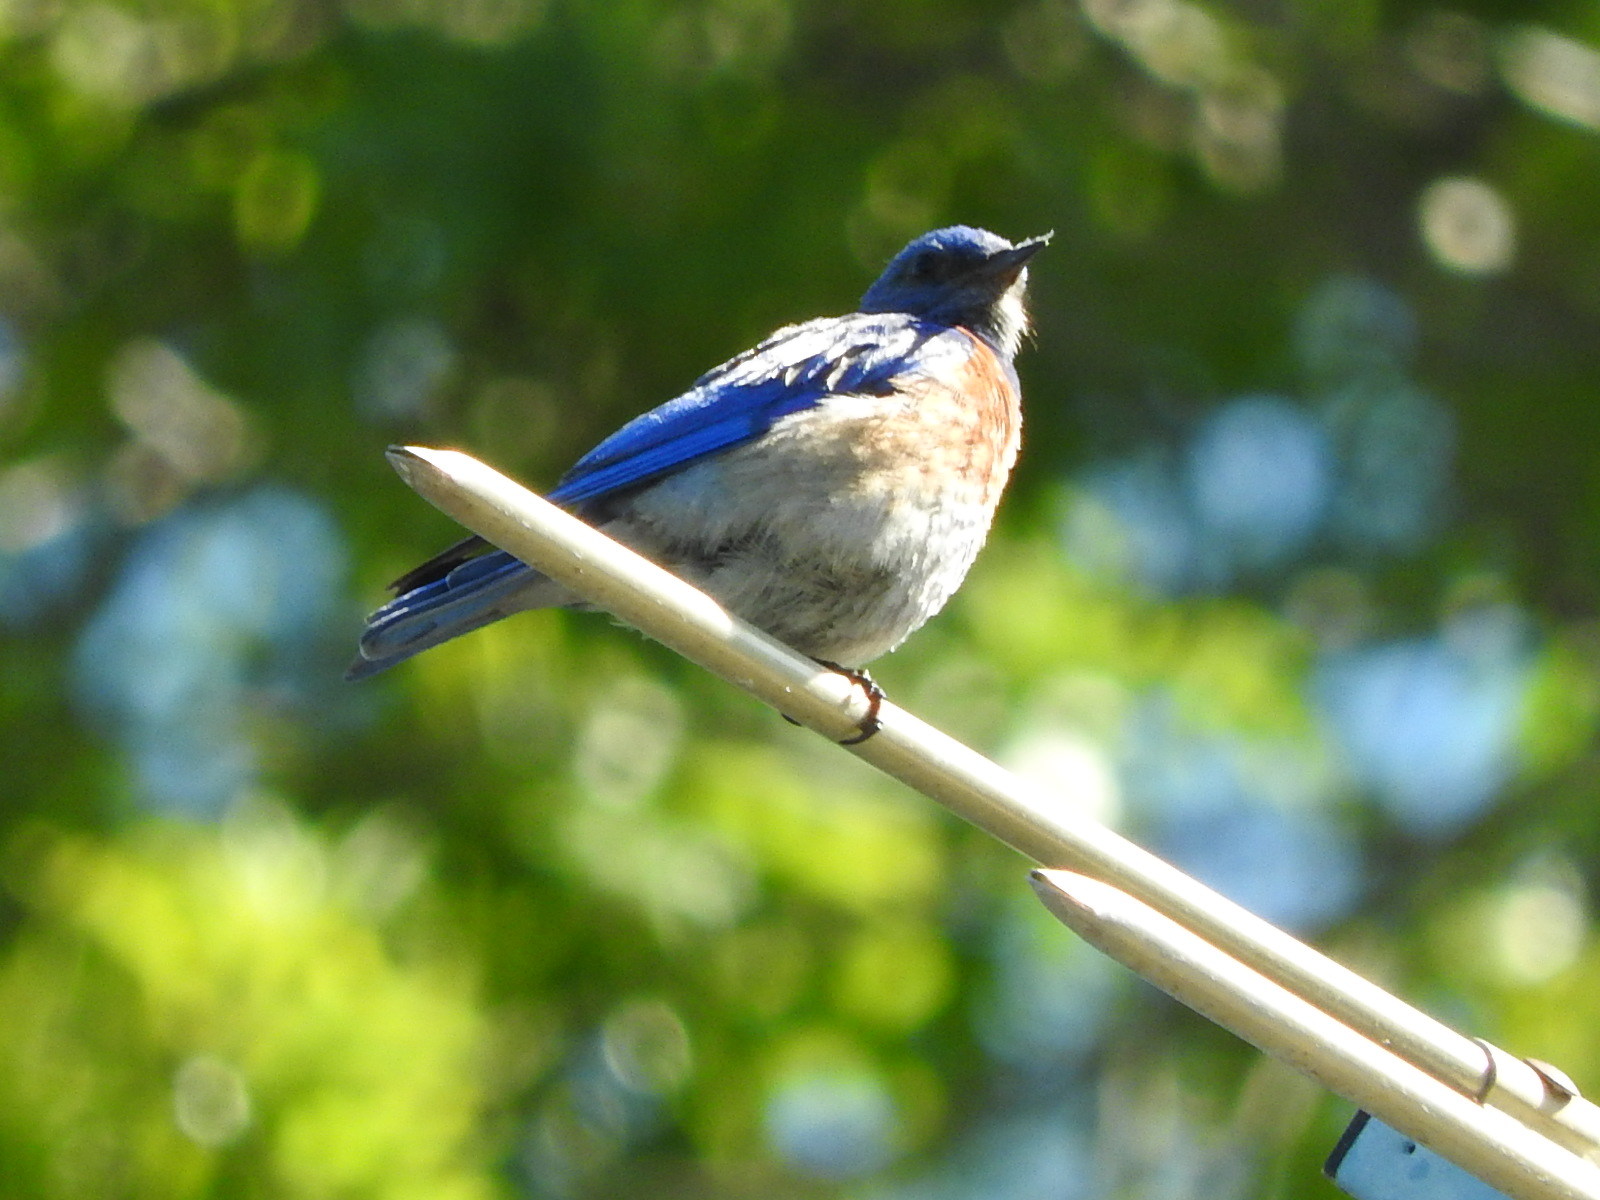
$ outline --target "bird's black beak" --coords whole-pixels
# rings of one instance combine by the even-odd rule
[[[988,257],[982,268],[984,275],[1010,283],[1018,275],[1029,260],[1052,239],[1053,230],[1042,235],[1029,238],[1006,249],[998,251]]]

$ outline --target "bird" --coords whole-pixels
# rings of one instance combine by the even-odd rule
[[[1029,263],[1053,234],[1012,242],[984,229],[957,224],[923,233],[894,255],[851,313],[789,325],[700,377],[682,394],[630,421],[579,459],[547,495],[549,499],[710,594],[732,613],[863,687],[871,702],[856,742],[875,733],[882,692],[865,669],[939,612],[964,579],[984,541],[1021,445],[1020,387],[1013,360],[1031,327],[1026,302]],[[406,573],[390,585],[395,596],[368,617],[348,679],[369,677],[438,644],[525,609],[586,607],[578,597],[509,554],[472,535]]]

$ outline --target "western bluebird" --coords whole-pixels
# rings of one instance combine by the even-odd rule
[[[863,684],[875,704],[882,697],[860,666],[894,649],[942,607],[963,579],[983,542],[1020,444],[1020,393],[1012,359],[1029,324],[1024,304],[1028,262],[1051,235],[1013,243],[985,230],[957,225],[923,234],[895,256],[852,314],[791,325],[701,377],[687,392],[628,423],[579,460],[548,497],[709,593],[730,610],[799,651]],[[477,537],[469,537],[394,582],[396,597],[369,617],[349,679],[369,676],[440,643],[527,608],[585,606],[565,589]]]

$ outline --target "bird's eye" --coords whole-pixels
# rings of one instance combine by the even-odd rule
[[[940,260],[937,255],[925,253],[916,255],[908,265],[908,273],[911,280],[918,283],[928,283],[937,282],[942,276]]]

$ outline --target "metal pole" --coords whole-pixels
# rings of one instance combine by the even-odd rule
[[[1109,884],[1076,873],[1038,870],[1031,876],[1036,891],[1054,914],[1086,940],[1192,1008],[1466,1169],[1483,1181],[1520,1200],[1593,1197],[1600,1192],[1600,1167],[1561,1149],[1508,1114],[1468,1098],[1241,963],[1182,926]]]
[[[888,702],[879,710],[880,732],[849,750],[1044,866],[1069,868],[1113,884],[1462,1095],[1479,1096],[1577,1154],[1600,1158],[1600,1108],[1550,1083],[1528,1064],[1486,1046],[1449,1028],[1182,873]],[[389,460],[409,486],[457,521],[635,627],[836,742],[851,736],[868,708],[859,688],[727,613],[709,597],[468,455],[453,451],[395,446]]]

